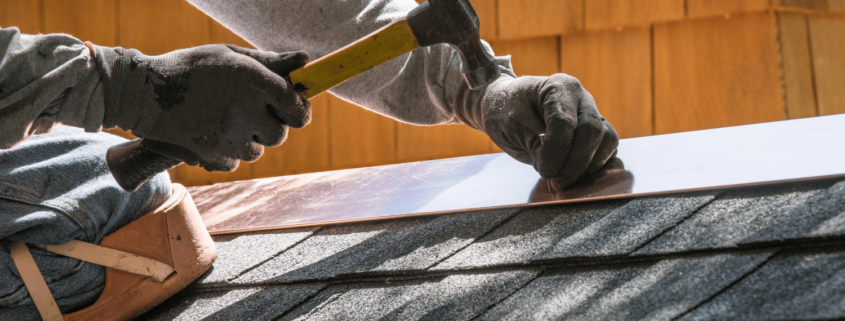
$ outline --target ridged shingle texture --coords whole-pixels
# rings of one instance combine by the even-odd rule
[[[815,181],[596,202],[517,209],[481,211],[435,216],[215,237],[220,253],[214,269],[188,288],[141,318],[154,320],[249,319],[306,320],[675,320],[779,320],[845,319],[845,181],[821,180]]]

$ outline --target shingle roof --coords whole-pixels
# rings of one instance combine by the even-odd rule
[[[237,320],[244,319],[321,320],[367,319],[388,320],[426,319],[437,320],[514,320],[539,319],[600,320],[667,319],[694,320],[729,319],[762,320],[780,319],[803,320],[845,318],[845,181],[825,180],[631,199],[517,209],[478,211],[445,215],[220,236],[215,236],[220,254],[211,271],[188,288],[141,318],[152,320],[187,319]]]

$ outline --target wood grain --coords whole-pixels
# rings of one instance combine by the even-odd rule
[[[486,134],[463,125],[417,126],[399,122],[397,130],[397,162],[406,162],[464,156],[490,153],[490,140]]]
[[[208,17],[210,29],[209,30],[209,39],[210,43],[218,43],[235,45],[237,46],[255,49],[255,46],[254,46],[218,22]]]
[[[845,0],[828,0],[828,10],[832,12],[845,12]]]
[[[781,120],[785,118],[781,90],[775,17],[773,13],[736,15],[730,19],[718,18],[654,25],[655,130],[658,134],[738,125]]]
[[[845,0],[772,0],[778,7],[778,9],[795,11],[795,9],[806,13],[821,12],[845,12]]]
[[[90,41],[95,44],[103,46],[117,46],[116,0],[78,0],[74,1],[58,0],[43,0],[44,24],[44,33],[68,33],[83,41]]]
[[[655,0],[643,1],[621,0],[589,0],[585,2],[585,26],[588,31],[607,29],[617,29],[626,27],[641,26],[645,26],[653,23],[680,20],[684,19],[685,15],[684,6],[684,0]]]
[[[803,9],[820,11],[824,11],[828,10],[828,0],[772,0],[781,7],[788,8],[796,8]]]
[[[497,56],[507,55],[511,55],[512,63],[515,72],[518,76],[529,75],[536,75],[541,76],[550,75],[559,72],[558,62],[559,52],[558,37],[544,37],[542,38],[537,38],[518,40],[506,40],[494,41],[490,43],[494,51]]]
[[[396,130],[397,122],[391,119],[367,110],[332,95],[329,99],[329,127],[331,167],[335,169],[371,166],[394,163],[396,159]]]
[[[159,0],[118,0],[118,21],[119,29],[118,40],[121,47],[134,48],[150,55],[156,55],[179,49],[191,47],[209,43],[210,26],[208,17],[200,11],[185,1]]]
[[[561,72],[575,76],[594,97],[601,114],[610,121],[622,138],[652,135],[652,92],[651,41],[649,28],[636,28],[619,32],[615,31],[594,32],[561,37]]]
[[[496,145],[491,139],[488,146],[489,150],[489,153],[499,153],[504,151]]]
[[[471,3],[479,19],[480,25],[479,31],[481,39],[489,40],[493,40],[498,38],[497,32],[498,28],[497,13],[497,5],[498,0],[472,0]]]
[[[752,12],[765,11],[771,7],[770,0],[687,0],[687,16],[691,18],[707,17],[711,16],[732,14]]]
[[[9,27],[17,27],[23,34],[37,34],[42,32],[41,16],[42,10],[40,1],[26,0],[2,0],[0,3],[0,27],[4,28]]]
[[[780,12],[778,16],[778,24],[780,36],[780,45],[782,64],[784,95],[787,117],[791,119],[800,118],[817,116],[815,90],[813,83],[813,70],[807,26],[807,16],[803,14]]]
[[[845,17],[835,16],[809,16],[810,37],[812,54],[819,114],[826,115],[845,113]]]
[[[498,35],[500,39],[514,39],[555,35],[570,33],[583,29],[583,0],[498,0]]]

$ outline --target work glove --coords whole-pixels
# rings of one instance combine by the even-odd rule
[[[147,56],[135,50],[94,46],[94,57],[101,75],[105,104],[105,115],[103,123],[104,128],[119,127],[145,139],[161,142],[156,152],[194,165],[198,164],[209,171],[232,171],[238,166],[239,160],[256,161],[263,153],[264,146],[277,146],[286,139],[288,127],[301,128],[310,122],[311,110],[308,100],[296,92],[289,80],[288,73],[307,63],[309,58],[305,52],[273,53],[225,45],[207,45],[175,51],[157,56]]]
[[[456,114],[461,121],[486,133],[498,147],[519,161],[532,165],[542,177],[548,179],[556,190],[561,190],[571,185],[580,177],[596,172],[615,155],[619,139],[613,127],[599,113],[593,98],[574,77],[563,74],[557,74],[547,77],[526,76],[517,78],[503,73],[498,79],[483,89],[472,91],[462,89],[456,108]]]

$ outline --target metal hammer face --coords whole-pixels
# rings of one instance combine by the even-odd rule
[[[470,88],[474,90],[487,85],[499,77],[500,71],[492,55],[482,48],[479,33],[479,21],[478,17],[468,0],[428,0],[409,13],[407,21],[420,47],[442,43],[446,43],[457,48],[462,62],[462,73]]]

